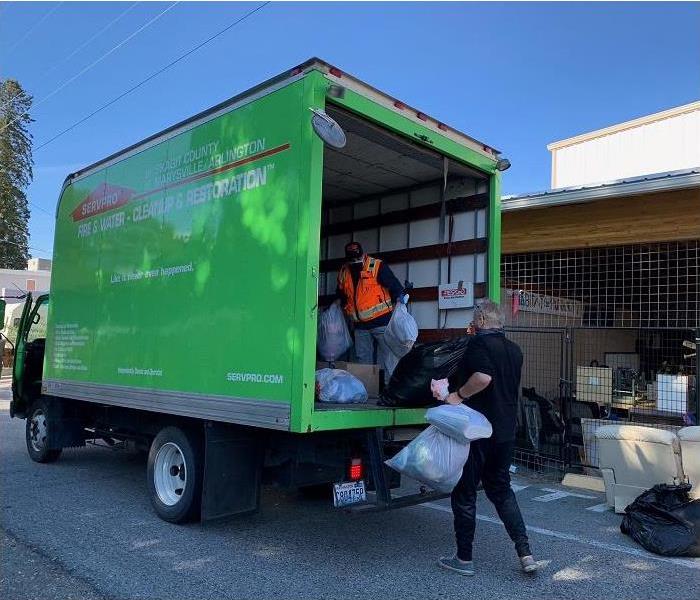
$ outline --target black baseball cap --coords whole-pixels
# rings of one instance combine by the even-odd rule
[[[364,253],[362,246],[359,242],[353,241],[346,244],[345,249],[345,257],[349,259],[356,259],[362,257]]]

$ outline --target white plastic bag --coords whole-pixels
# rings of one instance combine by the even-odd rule
[[[447,493],[452,491],[461,477],[463,468],[467,460],[469,452],[469,444],[460,443],[439,431],[436,427],[430,426],[422,432],[396,455],[384,463],[407,477],[420,481],[441,492]]]
[[[399,302],[394,309],[390,320],[384,333],[384,340],[392,352],[397,358],[401,358],[411,350],[418,336],[418,326],[412,315],[408,313],[405,303]]]
[[[316,371],[316,379],[318,387],[318,398],[320,402],[333,403],[367,403],[368,395],[364,385],[359,379],[346,371],[338,369],[325,368]]]
[[[446,399],[449,394],[449,382],[447,378],[437,380],[431,378],[430,388],[433,395],[436,399],[442,402]]]
[[[492,426],[486,417],[481,413],[463,404],[457,405],[444,405],[432,408],[427,411],[425,416],[426,420],[441,431],[445,435],[449,436],[459,443],[467,443],[478,439],[491,437],[492,433]]]
[[[333,303],[329,308],[322,312],[319,319],[318,328],[317,345],[318,351],[323,359],[330,362],[337,360],[350,348],[352,341],[345,319],[342,309],[337,303]]]

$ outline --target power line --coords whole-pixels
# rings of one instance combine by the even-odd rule
[[[52,213],[41,206],[32,201],[28,201],[30,205],[36,208],[53,218],[54,216]]]
[[[130,88],[77,121],[51,138],[36,147],[35,150],[40,150],[60,137],[91,118],[97,114],[144,85],[144,84],[153,79],[203,47],[204,46],[225,33],[257,12],[269,4],[269,0],[264,2],[224,28],[189,50],[163,67],[154,72]]]
[[[93,41],[106,32],[111,27],[137,6],[141,2],[134,2],[134,3],[112,20],[96,33],[76,48],[67,56],[55,63],[50,67],[41,73],[38,77],[43,77],[55,69],[69,60]],[[13,100],[22,94],[20,92],[6,101],[0,109],[2,109],[10,105]]]
[[[43,77],[54,70],[60,65],[65,63],[99,37],[135,8],[140,2],[137,1],[132,4],[104,26],[99,31],[89,38],[76,48],[68,55],[44,71],[39,77]]]
[[[160,18],[181,2],[178,0],[159,13],[154,17],[101,56],[97,59],[85,67],[76,74],[64,82],[47,95],[32,105],[32,110],[39,106],[59,92],[71,83],[90,70],[133,38]],[[0,129],[0,133],[25,116],[29,114],[29,111],[25,111]]]
[[[38,251],[47,254],[52,254],[49,251],[35,247],[31,246],[26,246],[28,249]],[[4,240],[0,239],[0,243],[4,243],[11,244],[17,246],[22,246],[22,244],[5,239]]]
[[[7,51],[6,57],[19,45],[23,42],[50,16],[65,2],[61,1],[56,4],[50,9],[37,21],[16,41],[15,41]]]

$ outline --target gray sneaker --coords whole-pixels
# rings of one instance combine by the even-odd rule
[[[441,568],[455,572],[465,576],[473,576],[475,573],[473,561],[462,561],[455,556],[451,557],[439,557],[438,563]]]
[[[520,557],[521,568],[524,572],[529,574],[534,573],[538,570],[539,566],[532,555]]]

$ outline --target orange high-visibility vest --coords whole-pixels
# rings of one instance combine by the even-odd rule
[[[369,256],[365,256],[359,278],[357,288],[355,287],[349,265],[343,265],[338,275],[338,287],[346,297],[345,313],[356,322],[367,322],[391,312],[393,307],[389,292],[378,281],[378,274],[382,261]]]

